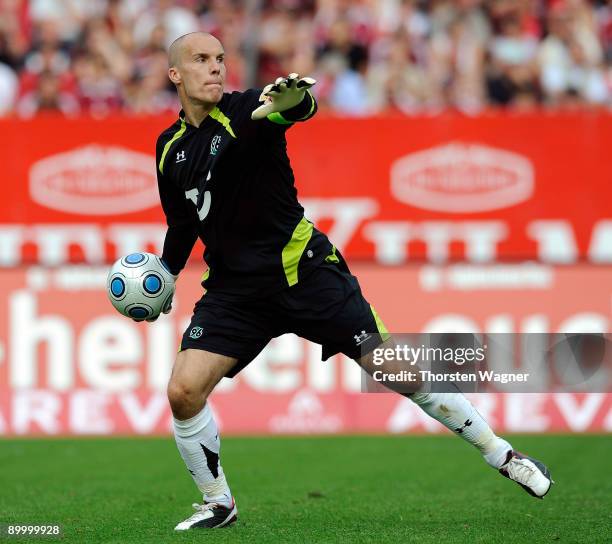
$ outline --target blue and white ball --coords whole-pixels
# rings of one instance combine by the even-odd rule
[[[121,258],[114,263],[108,275],[107,284],[108,297],[112,304],[121,314],[134,319],[142,320],[157,317],[171,302],[175,287],[174,278],[157,255],[142,252],[130,254]]]

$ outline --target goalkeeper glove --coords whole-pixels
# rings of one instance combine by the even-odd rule
[[[175,291],[174,285],[172,292],[166,301],[163,308],[160,313],[167,314],[172,310],[172,306],[173,298]],[[155,322],[158,318],[160,314],[156,315],[156,316],[146,319],[147,322]],[[179,276],[178,274],[171,274],[173,278],[175,284]],[[142,319],[131,318],[133,321],[138,322],[144,321]],[[169,271],[166,264],[163,260],[161,264],[164,264],[165,268]]]
[[[252,112],[251,117],[254,120],[260,120],[265,118],[272,113],[286,111],[300,104],[304,98],[306,91],[316,83],[315,79],[308,77],[301,78],[295,73],[291,73],[287,78],[279,77],[274,84],[270,84],[265,87],[260,96],[259,101],[264,103]]]

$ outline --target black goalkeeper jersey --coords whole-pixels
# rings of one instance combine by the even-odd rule
[[[265,120],[251,121],[251,112],[258,107],[261,90],[252,89],[245,92],[225,93],[216,108],[196,127],[187,123],[182,112],[176,122],[159,136],[156,148],[157,174],[161,202],[168,224],[162,257],[175,275],[183,268],[198,236],[205,245],[204,259],[209,266],[202,283],[208,292],[227,297],[262,297],[294,285],[330,255],[334,249],[329,240],[304,218],[304,210],[299,203],[286,147],[285,131],[293,122],[309,119],[316,111],[316,104],[309,92],[298,106],[282,114],[272,114]]]

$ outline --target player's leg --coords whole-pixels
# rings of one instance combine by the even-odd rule
[[[285,296],[289,319],[294,314],[292,330],[301,336],[323,345],[323,360],[340,351],[356,361],[371,376],[377,366],[373,364],[373,349],[394,344],[393,340],[375,310],[364,298],[355,277],[351,275],[343,259],[337,254],[339,258],[335,264],[325,263],[305,280],[288,290]],[[510,444],[495,434],[487,423],[462,393],[422,393],[417,382],[413,384],[404,384],[401,393],[409,398],[429,415],[473,445],[482,453],[487,463],[523,486],[527,491],[535,496],[543,496],[550,487],[550,474],[543,464],[514,452]],[[387,366],[390,370],[401,363],[392,361]],[[305,312],[306,303],[310,305],[311,311]],[[326,308],[322,313],[319,308]],[[292,307],[298,311],[291,312]]]
[[[427,414],[441,423],[450,430],[478,449],[487,463],[509,479],[515,481],[533,496],[541,498],[549,491],[552,481],[549,471],[543,463],[513,450],[512,446],[505,440],[497,436],[486,421],[467,398],[454,384],[449,384],[457,391],[453,392],[424,392],[418,382],[411,386],[415,389],[407,392],[404,387],[398,391],[416,404]],[[381,341],[386,338],[385,344],[394,344],[393,338],[387,338],[388,332],[372,308],[376,320],[366,330],[378,331]],[[370,376],[374,368],[373,351],[361,356],[353,357]],[[401,366],[401,362],[390,360],[384,371],[394,372],[397,365]],[[363,327],[367,327],[368,315],[361,311],[364,316]]]
[[[552,481],[548,468],[539,461],[514,450],[509,442],[497,436],[489,425],[463,393],[453,384],[451,384],[457,392],[423,392],[418,389],[420,384],[416,383],[412,386],[417,390],[408,392],[404,390],[400,392],[420,407],[424,412],[441,423],[450,430],[478,449],[488,464],[499,471],[503,475],[519,484],[532,496],[541,498],[549,491]],[[375,367],[373,363],[373,351],[359,357],[354,357],[360,366],[370,375]],[[375,324],[382,340],[388,334],[381,320],[376,316]],[[394,372],[394,364],[392,360],[384,371]],[[384,344],[394,344],[393,339],[389,337]],[[375,330],[370,324],[370,330]]]
[[[264,306],[245,301],[228,302],[217,298],[211,293],[206,293],[195,306],[194,313],[181,341],[181,350],[177,357],[168,386],[168,396],[174,417],[173,426],[178,449],[204,499],[204,505],[195,504],[196,512],[189,518],[176,526],[177,531],[197,527],[219,527],[227,525],[236,519],[236,507],[219,459],[220,443],[217,426],[207,401],[209,395],[222,377],[232,377],[253,360],[277,332],[270,324],[270,316],[275,313],[268,300]]]
[[[178,450],[204,499],[204,505],[193,505],[197,512],[186,520],[177,525],[176,530],[184,530],[196,527],[217,527],[229,524],[236,520],[236,507],[220,461],[220,440],[216,423],[209,405],[206,400],[217,384],[237,363],[237,359],[198,349],[187,349],[178,353],[168,386],[167,392],[173,415],[173,429]]]
[[[488,464],[499,469],[506,461],[507,454],[512,451],[511,445],[506,441],[496,436],[491,428],[461,391],[455,387],[456,392],[421,392],[421,384],[418,380],[409,384],[394,384],[389,388],[409,398],[431,417],[439,422],[479,450]],[[374,365],[373,360],[373,351],[360,357],[354,357],[363,370],[371,376],[374,370],[384,373],[394,373],[406,365],[404,361],[387,360],[381,365]],[[389,345],[395,345],[393,338],[389,338],[381,347]],[[379,319],[379,327],[383,322]],[[415,376],[420,375],[415,371]],[[388,334],[385,329],[383,333]]]
[[[503,475],[519,484],[530,494],[535,497],[542,498],[549,490],[553,482],[548,469],[543,463],[514,450],[509,442],[497,436],[486,421],[474,407],[464,394],[457,389],[456,393],[419,392],[406,396],[415,403],[430,416],[438,421],[479,450],[488,464],[499,471]]]

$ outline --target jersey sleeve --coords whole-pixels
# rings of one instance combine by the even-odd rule
[[[183,269],[187,261],[198,236],[196,227],[190,219],[189,203],[178,187],[173,184],[157,167],[157,179],[161,203],[168,227],[164,242],[162,257],[172,274],[176,275]],[[159,153],[157,162],[159,164]]]

